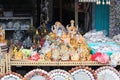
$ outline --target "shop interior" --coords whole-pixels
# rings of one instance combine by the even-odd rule
[[[0,45],[0,53],[2,53],[2,49],[5,49],[4,57],[3,61],[5,61],[4,68],[4,73],[10,72],[9,71],[17,73],[21,75],[22,76],[26,75],[29,71],[36,69],[42,69],[48,72],[49,72],[55,69],[61,69],[69,72],[70,73],[74,72],[74,70],[81,69],[85,69],[91,72],[90,76],[93,75],[94,79],[90,78],[85,80],[97,80],[97,70],[95,75],[92,73],[99,68],[101,69],[101,67],[109,68],[108,66],[110,66],[110,70],[115,69],[116,80],[119,80],[120,80],[120,59],[119,61],[120,55],[119,51],[120,46],[119,41],[120,41],[119,37],[120,32],[119,31],[120,27],[117,27],[120,25],[115,22],[115,21],[120,19],[117,19],[120,17],[114,18],[115,14],[118,15],[118,12],[114,13],[115,11],[113,7],[117,7],[114,5],[117,4],[114,0],[113,1],[109,0],[97,0],[99,1],[92,0],[90,1],[74,0],[22,0],[0,0],[0,25],[4,31],[4,38],[0,36],[0,43],[2,42],[6,44],[3,48]],[[63,31],[64,32],[55,32],[56,26],[61,28],[59,29]],[[76,79],[62,79],[65,80],[78,80],[76,75],[75,74]],[[67,54],[59,54],[59,58],[58,55],[53,53],[62,53],[62,51]],[[74,26],[73,30],[69,31],[71,26]],[[78,53],[80,54],[76,57],[77,54],[71,54],[73,53]],[[103,49],[109,51],[107,52],[102,51]],[[85,74],[81,72],[80,75],[85,75],[86,73]],[[113,36],[118,35],[117,38]],[[113,48],[113,46],[117,47],[118,48]],[[22,55],[20,51],[24,52],[23,53]],[[110,46],[110,52],[108,49]],[[114,56],[113,53],[117,53]],[[118,52],[118,56],[116,58],[116,56]],[[45,79],[47,80],[53,80],[51,79]],[[76,67],[78,66],[83,66],[81,67]],[[117,79],[117,75],[119,77],[118,79]],[[103,80],[99,78],[98,80]],[[111,74],[108,76],[112,75],[112,71]],[[30,80],[34,80],[32,79],[27,79]],[[79,59],[77,58],[79,55]],[[31,55],[34,54],[35,52],[35,55]],[[21,50],[24,49],[24,51]],[[2,29],[1,32],[2,34]],[[106,46],[101,46],[104,45]],[[99,48],[101,49],[96,49]],[[1,75],[0,78],[1,80]],[[80,78],[83,79],[85,78]],[[103,79],[106,80],[108,79]],[[57,76],[56,79],[57,80]]]

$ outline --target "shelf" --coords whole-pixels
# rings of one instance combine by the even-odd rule
[[[85,66],[108,66],[109,64],[110,63],[105,64],[102,64],[95,61],[38,61],[24,60],[10,60],[10,64],[13,66],[82,66],[80,65]],[[119,63],[118,65],[120,65]]]
[[[17,60],[19,61],[10,61],[10,65],[13,66],[59,66],[58,62],[56,61],[33,61],[25,60],[27,61],[21,60]]]
[[[5,31],[9,31],[22,30],[28,30],[31,24],[32,25],[33,25],[33,21],[32,17],[0,17],[1,23],[4,23],[5,24],[4,29]],[[15,21],[19,21],[20,22],[20,27],[14,27]],[[28,24],[24,23],[25,26],[24,27],[22,26],[23,24],[21,26],[21,24],[24,20],[25,23],[25,21],[29,21],[31,23]],[[7,24],[10,23],[8,22],[12,22],[12,26],[10,27],[9,28]],[[4,20],[4,21],[3,22],[3,20]],[[13,21],[11,21],[11,20],[12,20]],[[23,21],[22,22],[22,20],[23,20]],[[17,25],[18,25],[18,24],[17,23]]]
[[[109,63],[105,64],[102,64],[95,61],[34,61],[26,59],[18,60],[11,58],[11,55],[10,54],[6,54],[6,68],[7,72],[10,71],[11,71],[11,67],[14,66],[109,66]],[[118,67],[120,64],[120,63],[118,63]]]
[[[32,17],[0,17],[0,19],[32,19]]]
[[[21,29],[23,28],[18,29],[14,29],[13,28],[9,29],[3,29],[7,31],[18,30],[28,30],[28,28],[24,29],[25,28]]]

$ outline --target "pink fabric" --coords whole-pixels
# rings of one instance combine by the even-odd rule
[[[36,53],[29,58],[29,59],[34,61],[38,61],[39,59],[39,55],[40,54]]]
[[[104,64],[108,62],[109,60],[109,56],[107,54],[103,54],[99,52],[97,52],[93,55],[92,56],[92,60],[94,61],[98,61],[99,63],[103,63]]]

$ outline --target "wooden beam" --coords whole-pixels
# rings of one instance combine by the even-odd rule
[[[75,0],[75,25],[78,26],[78,0]]]

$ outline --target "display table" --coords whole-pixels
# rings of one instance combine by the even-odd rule
[[[8,50],[6,44],[0,43],[0,56],[1,54],[0,63],[0,74],[4,74],[5,72],[5,62],[4,55],[7,51]],[[2,57],[3,55],[3,59]],[[1,60],[1,58],[2,58],[2,59]]]
[[[5,72],[5,60],[4,59],[0,59],[0,74],[4,74]]]
[[[101,64],[95,61],[38,61],[24,60],[19,60],[11,59],[10,54],[6,54],[6,72],[7,72],[11,71],[11,67],[14,66],[104,66],[109,65],[109,63],[107,64]],[[119,66],[120,64],[120,63],[118,64]]]

